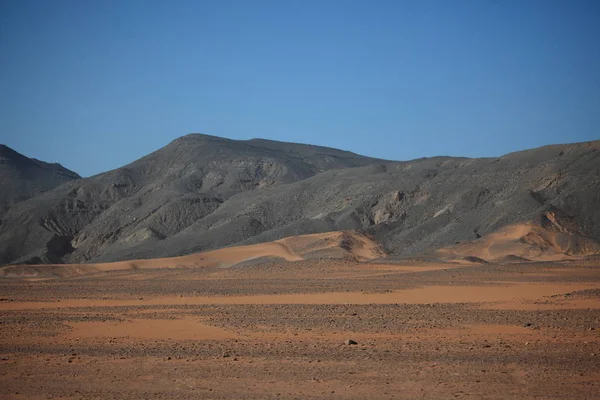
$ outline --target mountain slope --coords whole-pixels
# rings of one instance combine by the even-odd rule
[[[496,159],[463,159],[442,157],[401,163],[387,163],[358,168],[328,171],[281,188],[268,188],[235,196],[212,213],[174,236],[157,243],[152,252],[178,254],[237,243],[256,243],[294,235],[345,229],[356,229],[368,231],[392,254],[414,255],[482,236],[514,223],[529,222],[541,225],[546,223],[545,215],[550,210],[571,232],[596,240],[600,237],[600,217],[596,211],[600,205],[600,141],[573,145],[554,146],[512,154]],[[148,252],[143,245],[114,250],[112,255],[121,258],[147,256]]]
[[[260,140],[239,141],[224,139],[212,136],[195,134],[179,138],[163,148],[124,167],[92,177],[69,183],[10,209],[3,217],[0,227],[0,263],[6,263],[21,259],[32,262],[86,261],[112,252],[112,248],[148,243],[172,236],[213,212],[232,196],[247,191],[285,184],[305,179],[325,170],[366,165],[380,161],[348,152],[316,146]]]
[[[565,246],[574,254],[582,247],[594,254],[600,232],[600,141],[567,145],[558,145],[509,154],[499,158],[475,159],[440,157],[403,162],[377,160],[326,148],[260,140],[234,141],[201,135],[192,135],[176,140],[164,148],[125,167],[90,178],[69,183],[11,208],[0,225],[0,262],[98,262],[183,255],[225,246],[266,242],[297,235],[342,230],[359,230],[368,233],[392,255],[415,255],[477,239],[511,225],[527,223],[558,232],[586,245]]]
[[[52,189],[61,184],[71,180],[80,178],[78,174],[65,168],[59,164],[52,164],[29,158],[15,151],[6,145],[0,144],[0,216],[4,213],[10,205],[29,198],[48,190]]]

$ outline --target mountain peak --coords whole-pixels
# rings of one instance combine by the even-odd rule
[[[31,161],[30,159],[6,145],[0,143],[0,164],[24,164]]]
[[[5,211],[7,206],[26,199],[53,188],[67,181],[80,178],[79,175],[57,163],[47,163],[33,158],[29,158],[6,145],[0,143],[0,206],[0,215]]]

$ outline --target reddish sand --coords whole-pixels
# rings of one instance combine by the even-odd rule
[[[465,257],[476,257],[488,261],[500,261],[512,257],[533,261],[552,261],[576,259],[591,255],[598,254],[599,249],[597,244],[579,233],[570,233],[558,225],[555,230],[546,229],[540,226],[531,223],[529,224],[520,224],[509,226],[476,240],[466,242],[438,250],[437,254],[443,258],[453,260],[461,260]],[[562,234],[562,243],[557,239]]]
[[[114,264],[93,271],[71,266],[63,268],[74,277],[37,281],[2,278],[0,282],[0,399],[66,398],[121,399],[161,398],[165,399],[222,398],[266,399],[465,398],[506,399],[593,399],[600,393],[600,260],[592,258],[560,262],[508,264],[443,264],[414,260],[395,265],[355,262],[379,254],[364,238],[335,235],[314,235],[262,245],[220,250],[187,257],[186,269],[172,259]],[[297,260],[224,268],[238,261],[267,255],[293,260],[326,248],[349,257],[343,260]],[[23,268],[32,277],[46,271]],[[350,338],[358,344],[344,344]]]
[[[5,267],[0,270],[0,277],[37,279],[42,278],[73,277],[103,272],[144,269],[229,267],[238,263],[264,257],[274,257],[289,261],[296,261],[303,260],[307,254],[317,252],[337,251],[334,255],[351,257],[357,260],[369,260],[386,256],[381,247],[370,239],[358,233],[345,231],[297,236],[282,239],[277,241],[245,246],[235,246],[178,257],[136,260],[107,263],[40,265],[18,265]],[[348,245],[342,247],[342,240]]]
[[[526,283],[512,284],[505,284],[499,283],[492,286],[431,286],[385,293],[369,293],[357,292],[269,295],[208,297],[204,296],[186,297],[158,297],[138,299],[100,300],[76,299],[57,302],[0,302],[0,310],[15,310],[58,309],[84,307],[147,306],[170,305],[201,305],[250,304],[415,304],[505,302],[517,299],[516,304],[522,304],[522,300],[534,300],[542,297],[562,294],[577,290],[594,289],[600,289],[600,284],[530,284]],[[595,304],[596,308],[600,308],[600,301],[595,299],[589,304]]]
[[[185,318],[183,319],[171,319],[167,320],[155,319],[129,320],[121,322],[80,322],[68,324],[73,328],[70,334],[73,338],[118,337],[131,337],[143,339],[188,340],[219,340],[236,338],[236,335],[223,329],[204,324],[192,318]]]

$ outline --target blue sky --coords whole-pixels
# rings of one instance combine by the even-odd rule
[[[600,1],[569,0],[310,1],[188,1],[0,0],[0,141],[29,156],[60,163],[86,176],[122,166],[187,133],[200,132],[237,139],[262,138],[326,145],[376,157],[399,160],[438,155],[491,156],[546,144],[600,139]]]

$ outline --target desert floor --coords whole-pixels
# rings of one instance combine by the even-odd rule
[[[600,258],[574,261],[508,264],[461,264],[408,260],[393,264],[362,263],[327,260],[284,261],[230,268],[210,267],[103,271],[59,280],[0,278],[0,398],[14,399],[79,398],[141,399],[226,398],[345,399],[386,398],[585,399],[600,398]],[[344,344],[350,338],[356,345]]]

